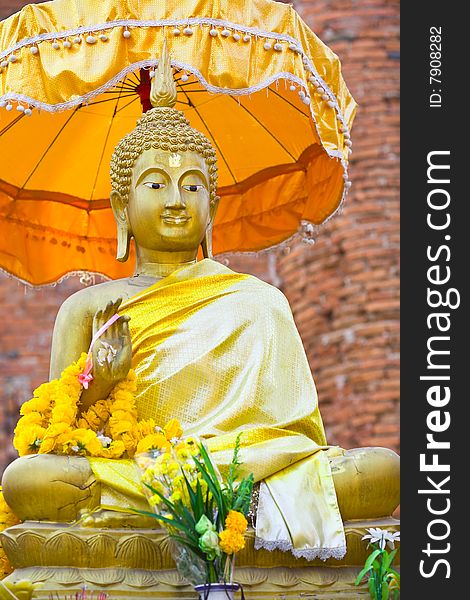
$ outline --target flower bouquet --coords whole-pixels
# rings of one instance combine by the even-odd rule
[[[253,474],[240,478],[240,434],[237,438],[232,459],[226,478],[222,478],[203,442],[195,437],[182,437],[181,427],[170,422],[165,428],[153,447],[135,456],[149,502],[155,512],[144,513],[159,520],[165,527],[174,543],[173,554],[177,567],[182,576],[195,586],[201,598],[231,598],[240,587],[232,581],[235,554],[245,547],[244,534],[247,528],[246,515],[250,505],[253,486]]]
[[[393,597],[394,600],[398,599],[400,592],[400,575],[392,566],[397,550],[395,547],[395,542],[400,540],[400,532],[391,532],[377,528],[370,528],[367,535],[364,535],[362,539],[369,539],[369,545],[374,549],[366,561],[364,567],[360,572],[355,580],[355,584],[359,585],[364,578],[367,577],[369,593],[373,600],[387,600]],[[389,553],[386,546],[390,547],[392,551]]]

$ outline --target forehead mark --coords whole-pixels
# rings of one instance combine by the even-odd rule
[[[180,167],[182,158],[180,154],[176,153],[171,153],[169,157],[169,166],[172,167]]]

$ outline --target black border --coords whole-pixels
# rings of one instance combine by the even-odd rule
[[[401,256],[402,277],[401,290],[401,443],[402,454],[401,553],[402,597],[434,599],[470,597],[469,587],[470,565],[465,567],[469,526],[463,508],[470,491],[466,491],[467,469],[467,440],[470,436],[464,429],[467,424],[465,410],[469,395],[467,377],[470,373],[470,329],[467,314],[470,272],[467,268],[470,215],[467,209],[470,168],[467,158],[470,127],[468,123],[469,103],[465,89],[468,85],[468,42],[470,32],[459,4],[432,0],[424,3],[403,2],[401,6]],[[460,292],[460,307],[453,309],[438,308],[450,312],[451,326],[448,333],[450,354],[441,362],[449,364],[451,399],[443,410],[448,410],[451,418],[450,428],[435,438],[451,442],[450,450],[439,450],[439,462],[450,464],[450,472],[433,473],[437,484],[450,474],[450,480],[443,488],[449,489],[449,494],[420,495],[417,490],[433,488],[425,479],[433,474],[420,471],[420,454],[426,452],[426,435],[429,431],[426,421],[428,413],[435,409],[428,404],[426,394],[430,382],[419,381],[420,376],[427,374],[427,340],[433,333],[427,328],[426,319],[432,310],[427,304],[427,270],[432,264],[426,255],[428,245],[435,248],[448,243],[451,253],[449,261],[445,261],[446,251],[437,262],[444,268],[447,264],[452,271],[449,285]],[[450,184],[444,186],[452,196],[449,208],[451,223],[447,231],[432,231],[425,222],[428,214],[427,196],[433,184],[427,182],[428,152],[449,149],[450,157],[446,159],[450,165]],[[442,27],[441,85],[430,84],[430,27]],[[427,526],[435,518],[447,519],[450,527],[449,538],[439,542],[428,539]],[[445,497],[451,501],[449,512],[441,517],[429,514],[426,503],[428,497],[435,498],[435,508],[446,505]],[[430,107],[429,94],[436,88],[441,89],[442,99],[441,107]],[[425,560],[423,568],[429,575],[439,558],[449,561],[449,568],[443,563],[436,566],[434,574],[426,579],[420,573],[420,561]],[[448,552],[427,556],[423,551],[430,541],[433,549],[449,548]],[[446,529],[442,524],[431,530],[438,535]],[[443,240],[445,234],[450,235],[450,240]]]

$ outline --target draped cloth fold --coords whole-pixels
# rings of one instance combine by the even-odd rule
[[[119,311],[132,317],[129,323],[133,349],[133,366],[137,375],[136,403],[140,418],[153,418],[162,425],[173,417],[179,419],[186,434],[204,437],[215,460],[222,472],[229,465],[237,433],[244,431],[241,439],[243,468],[261,482],[256,531],[257,547],[286,550],[306,558],[341,558],[345,552],[345,538],[328,459],[324,451],[327,447],[314,384],[305,353],[286,298],[279,290],[249,275],[239,274],[216,262],[207,259],[177,271],[124,303]],[[122,510],[130,506],[141,508],[144,499],[138,484],[137,473],[131,461],[91,459],[91,465],[102,486],[102,505]]]

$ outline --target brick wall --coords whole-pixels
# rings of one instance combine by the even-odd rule
[[[399,206],[398,202],[399,174],[399,2],[395,0],[299,0],[293,4],[309,25],[341,58],[346,82],[360,106],[352,132],[354,143],[350,172],[353,183],[344,212],[325,226],[313,247],[297,244],[289,253],[230,260],[230,268],[252,273],[280,287],[288,297],[309,358],[319,392],[320,406],[330,442],[347,447],[381,444],[399,450]],[[0,274],[0,309],[4,320],[0,329],[0,469],[15,456],[10,443],[10,435],[16,421],[18,406],[29,397],[32,389],[47,378],[51,332],[56,312],[62,301],[81,286],[76,277],[52,288],[30,290]],[[0,0],[0,18],[4,18],[26,3],[20,1]]]

